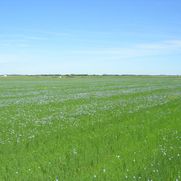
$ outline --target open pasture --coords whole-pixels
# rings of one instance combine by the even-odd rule
[[[124,180],[135,181],[181,181],[181,77],[171,76],[101,76],[65,78],[51,77],[20,77],[0,77],[0,180],[4,181],[30,181],[34,180],[41,181],[49,180],[66,181],[120,181]]]

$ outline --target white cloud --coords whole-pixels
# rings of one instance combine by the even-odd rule
[[[165,41],[156,43],[152,43],[142,44],[137,45],[138,48],[142,48],[146,50],[171,50],[181,48],[181,40],[168,40],[170,41]]]
[[[81,55],[96,56],[100,56],[109,57],[109,56],[117,58],[129,58],[143,56],[162,55],[166,54],[166,55],[174,52],[179,50],[180,52],[181,48],[181,40],[171,40],[167,41],[153,43],[137,44],[130,46],[132,47],[118,48],[101,48],[81,50],[76,50],[71,53]]]

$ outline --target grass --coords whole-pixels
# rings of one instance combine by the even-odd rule
[[[144,181],[177,181],[181,180],[181,91],[181,78],[161,76],[155,77],[138,76],[132,77],[126,76],[120,77],[116,76],[96,77],[79,77],[71,78],[45,77],[0,77],[0,180],[4,181],[30,181],[34,180],[43,181],[47,180],[70,181],[117,181],[124,180],[135,181],[139,180]]]

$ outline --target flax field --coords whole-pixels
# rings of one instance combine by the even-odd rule
[[[0,180],[3,181],[181,181],[181,77],[175,76],[87,76],[83,77],[79,76],[71,77],[45,76],[9,76],[5,77],[0,77]]]

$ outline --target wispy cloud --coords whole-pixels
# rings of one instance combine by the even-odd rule
[[[24,47],[24,45],[29,46],[32,42],[32,44],[38,42],[44,43],[45,41],[49,41],[52,39],[60,38],[61,37],[65,37],[69,36],[69,33],[48,31],[34,30],[35,31],[31,30],[27,31],[28,30],[23,30],[13,33],[1,33],[0,36],[0,47],[6,47],[14,45],[12,46],[16,47]]]
[[[0,57],[0,64],[7,64],[20,61],[20,58],[23,58],[24,60],[25,56],[24,55],[20,55],[16,53],[17,54],[11,53],[13,54],[4,54],[6,53],[2,54],[1,52]]]
[[[181,40],[168,40],[166,41],[154,43],[141,44],[137,45],[136,44],[136,48],[141,48],[147,50],[174,50],[179,48],[180,50],[181,46]]]
[[[131,58],[137,56],[145,56],[169,54],[179,50],[180,52],[181,48],[181,40],[170,40],[166,41],[153,43],[135,44],[129,47],[124,47],[118,48],[120,47],[110,48],[102,48],[90,49],[76,50],[71,53],[85,55],[91,56],[92,55],[108,57],[119,58]]]

